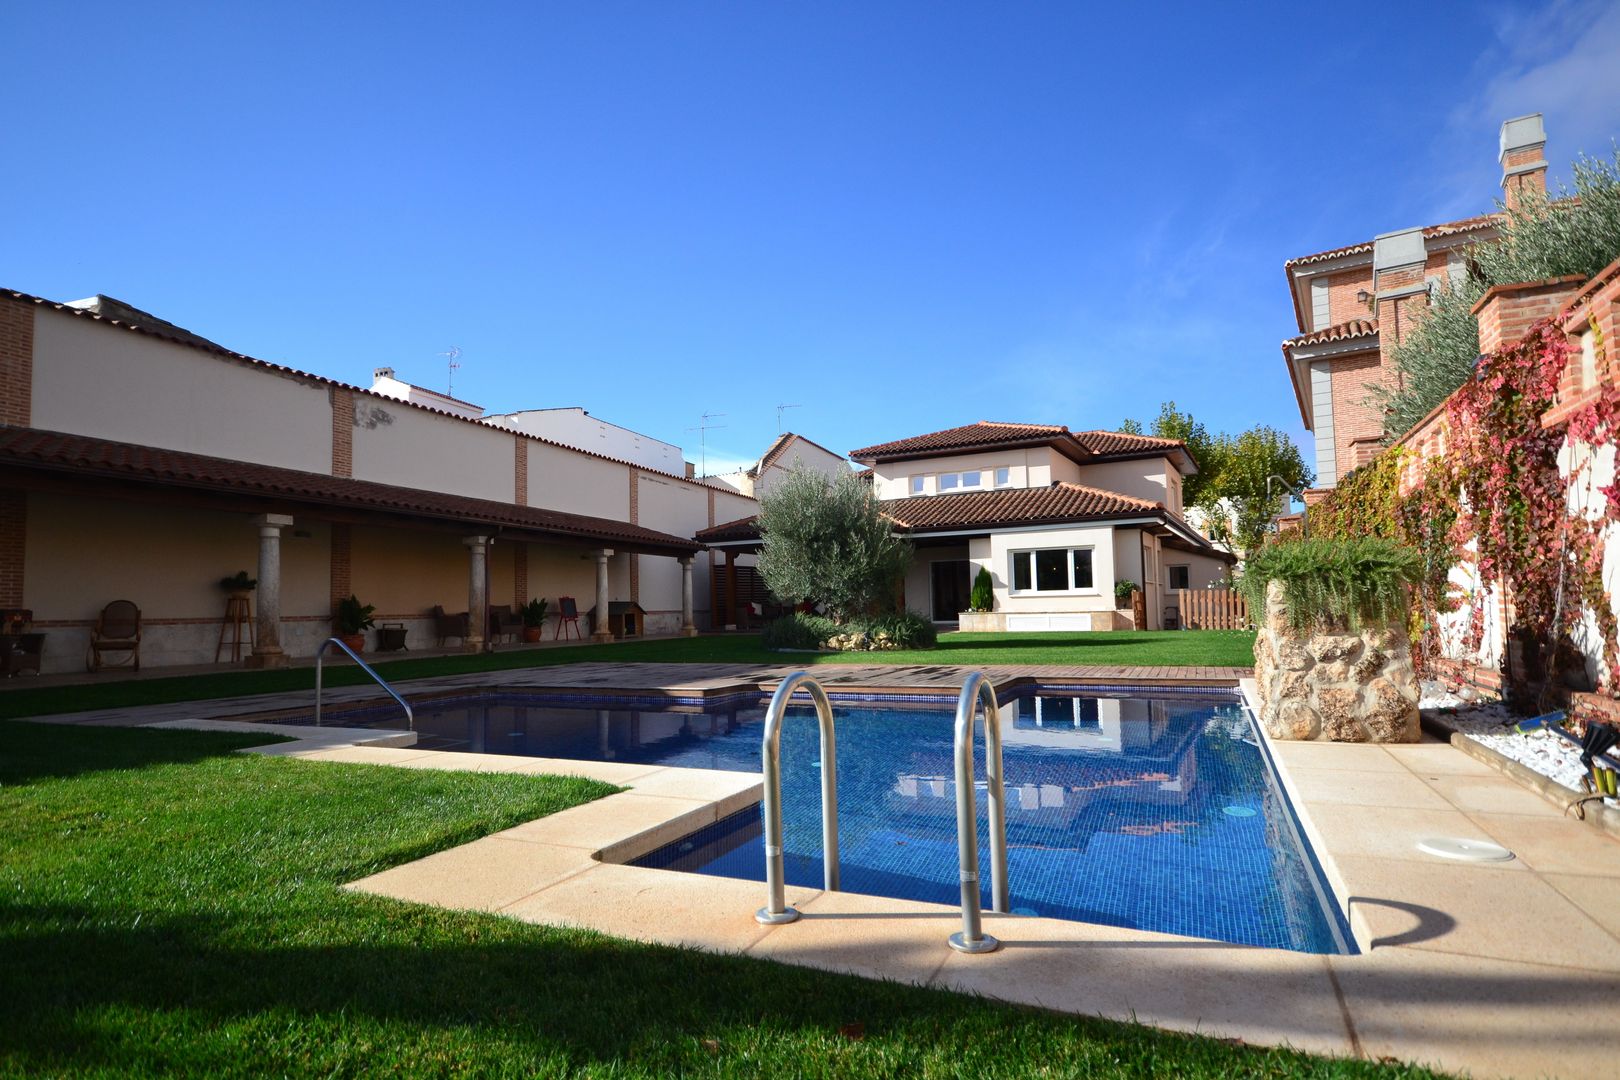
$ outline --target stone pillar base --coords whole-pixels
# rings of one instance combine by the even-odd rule
[[[699,635],[699,630],[694,626],[686,626],[681,628],[680,632],[681,636],[688,637],[695,637]]]
[[[257,651],[250,654],[244,661],[244,667],[250,669],[267,669],[284,668],[289,666],[289,657],[279,649],[273,652],[267,651]]]
[[[590,635],[590,640],[594,643],[604,644],[607,643],[612,643],[615,639],[611,632],[595,632]]]
[[[461,649],[462,653],[473,654],[481,653],[486,651],[484,642],[479,640],[463,641]]]

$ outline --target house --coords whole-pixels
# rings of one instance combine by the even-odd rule
[[[745,469],[709,477],[709,481],[724,485],[752,498],[762,497],[778,482],[796,468],[807,468],[830,477],[849,470],[849,463],[844,457],[796,433],[788,432],[778,436],[758,461]]]
[[[1370,397],[1369,385],[1391,385],[1396,375],[1391,352],[1427,308],[1430,291],[1443,281],[1457,281],[1466,273],[1468,247],[1496,236],[1501,215],[1491,213],[1445,223],[1392,231],[1350,245],[1292,258],[1284,264],[1298,329],[1281,347],[1304,425],[1315,437],[1316,492],[1334,487],[1338,479],[1376,454],[1384,444],[1383,415]],[[1501,127],[1499,145],[1504,203],[1512,208],[1528,195],[1546,195],[1545,131],[1541,113],[1507,120]]]
[[[451,613],[522,604],[533,597],[574,596],[580,612],[622,601],[640,604],[648,634],[693,633],[708,626],[710,556],[692,536],[706,527],[754,512],[758,503],[738,492],[689,479],[682,461],[660,467],[573,445],[482,414],[480,407],[402,383],[384,368],[369,389],[244,355],[110,297],[63,304],[20,292],[0,291],[0,609],[25,609],[46,637],[43,671],[81,671],[96,615],[112,600],[131,599],[143,612],[142,667],[215,662],[228,598],[217,582],[242,569],[256,579],[249,663],[272,667],[312,653],[331,632],[335,603],[351,594],[376,607],[375,621],[402,629],[410,649],[436,644],[435,605]],[[465,647],[483,647],[486,619],[471,618]]]
[[[1182,480],[1198,469],[1182,442],[1107,431],[1072,432],[1063,425],[980,422],[851,450],[849,458],[871,469],[870,483],[885,515],[913,542],[917,556],[903,588],[906,607],[939,623],[957,623],[967,611],[973,581],[981,567],[990,571],[995,607],[973,625],[996,630],[1075,630],[1131,628],[1133,615],[1115,606],[1115,582],[1132,581],[1144,589],[1146,628],[1162,628],[1176,589],[1203,589],[1225,580],[1233,559],[1188,525],[1182,515]],[[758,551],[760,540],[753,519],[740,519],[697,533],[698,540],[727,554],[725,573],[713,579],[724,587],[742,553]],[[722,591],[714,605],[735,622],[732,602]]]

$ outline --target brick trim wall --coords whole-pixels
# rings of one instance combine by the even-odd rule
[[[24,427],[31,426],[31,403],[34,345],[35,305],[0,300],[0,423]]]
[[[628,471],[629,481],[629,524],[639,524],[639,500],[640,470],[631,467]],[[639,603],[640,568],[640,556],[632,553],[629,557],[629,600],[634,603]]]
[[[528,455],[529,443],[527,438],[518,434],[514,439],[514,504],[521,506],[528,506]]]
[[[331,524],[329,593],[334,615],[340,601],[347,598],[353,592],[352,581],[352,527],[344,522]]]
[[[19,490],[0,490],[0,607],[24,607],[24,577],[26,546],[27,509],[27,493]]]
[[[332,414],[332,475],[338,477],[353,478],[353,444],[355,420],[354,395],[350,390],[333,387],[330,391]]]
[[[514,545],[513,568],[514,592],[514,604],[521,609],[530,600],[528,581],[528,544],[520,541]]]

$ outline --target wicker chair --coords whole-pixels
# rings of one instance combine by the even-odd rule
[[[127,600],[116,600],[105,606],[91,632],[89,670],[95,672],[104,667],[103,654],[127,654],[134,671],[140,670],[141,612],[138,606]]]
[[[494,642],[504,637],[510,637],[515,641],[521,636],[524,625],[522,617],[512,610],[511,606],[490,606],[489,611],[488,629],[489,641]]]
[[[466,612],[455,614],[446,613],[441,605],[436,605],[432,610],[431,614],[435,621],[435,630],[439,646],[442,647],[448,638],[457,638],[464,641],[470,636],[470,614]]]

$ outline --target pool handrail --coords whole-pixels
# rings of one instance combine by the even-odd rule
[[[982,704],[984,717],[990,854],[992,883],[992,910],[1005,915],[1010,909],[1006,839],[1003,755],[998,701],[990,678],[982,672],[972,672],[965,681],[957,705],[954,729],[954,751],[962,924],[962,930],[949,936],[950,948],[967,954],[995,951],[1000,941],[982,931],[976,826],[976,800],[973,770],[973,721]]]
[[[408,702],[387,682],[357,654],[339,638],[331,637],[322,643],[316,654],[315,698],[315,725],[320,727],[322,718],[323,665],[326,651],[329,646],[335,645],[346,654],[399,704],[406,714],[409,730],[414,732],[414,711]]]
[[[764,842],[766,861],[767,905],[756,912],[755,919],[766,926],[796,921],[801,913],[786,904],[784,873],[780,734],[785,712],[797,689],[807,690],[815,707],[819,721],[823,834],[824,886],[827,891],[839,890],[839,867],[834,719],[831,705],[823,686],[807,672],[800,670],[785,677],[774,693],[766,713],[762,743]]]

